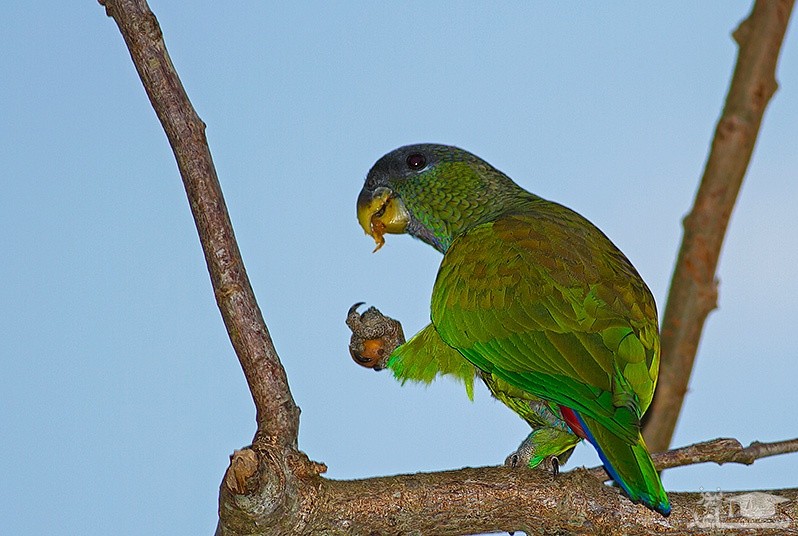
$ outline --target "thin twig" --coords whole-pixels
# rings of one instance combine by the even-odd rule
[[[651,451],[667,451],[683,403],[705,319],[717,302],[716,267],[730,216],[750,160],[765,109],[777,86],[775,75],[778,57],[792,9],[795,0],[757,0],[749,17],[743,21],[733,35],[739,46],[739,54],[723,112],[717,126],[712,146],[693,208],[684,220],[684,236],[673,275],[662,326],[662,354],[658,386],[643,434]]]
[[[257,409],[258,438],[274,443],[296,448],[300,413],[290,393],[285,374],[254,296],[236,241],[205,135],[205,125],[196,113],[185,91],[168,54],[158,22],[144,0],[99,0],[119,27],[148,96],[166,133],[176,158],[200,238],[216,299],[230,338],[246,377]]]
[[[754,442],[747,447],[743,447],[738,440],[730,438],[720,438],[652,455],[655,466],[658,470],[709,462],[720,464],[727,463],[753,464],[755,460],[781,454],[798,452],[798,438],[789,440],[768,443]],[[589,470],[592,475],[605,480],[609,478],[603,467],[596,467]]]

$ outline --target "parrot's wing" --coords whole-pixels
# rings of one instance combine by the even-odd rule
[[[444,342],[432,324],[429,324],[408,341],[395,349],[387,361],[387,367],[391,369],[395,377],[403,383],[409,380],[417,382],[430,383],[439,375],[451,375],[464,383],[469,398],[473,401],[473,387],[476,370],[473,364],[469,362],[456,350]]]
[[[514,386],[593,418],[632,444],[638,439],[640,418],[651,401],[658,369],[659,349],[656,309],[652,295],[630,263],[601,231],[570,209],[553,204],[546,211],[507,215],[474,228],[455,239],[443,258],[433,292],[432,321],[442,338],[483,371],[491,373]]]

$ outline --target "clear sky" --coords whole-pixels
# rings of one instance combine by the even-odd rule
[[[355,199],[369,168],[379,156],[402,144],[427,141],[454,144],[479,154],[529,190],[574,208],[602,228],[631,259],[654,292],[662,312],[681,231],[680,221],[690,206],[737,55],[730,33],[749,11],[751,1],[562,3],[544,2],[246,3],[153,1],[172,59],[197,110],[208,126],[207,133],[246,266],[302,413],[300,447],[313,459],[325,462],[333,479],[500,464],[527,434],[526,425],[478,386],[474,404],[453,381],[400,387],[390,376],[362,369],[349,360],[345,314],[352,302],[364,301],[401,320],[410,335],[426,323],[439,254],[416,240],[392,235],[378,254],[355,220]],[[0,161],[3,167],[0,200],[2,307],[0,314],[0,519],[7,534],[211,534],[215,526],[218,488],[231,452],[249,443],[255,430],[253,404],[213,299],[205,264],[173,156],[115,25],[96,2],[8,3],[0,32]],[[675,442],[678,446],[721,436],[770,441],[798,436],[795,304],[798,293],[798,176],[798,46],[794,30],[785,41],[778,77],[782,86],[768,109],[752,163],[734,213],[720,264],[720,308],[709,317]],[[668,471],[663,481],[670,490],[774,488],[796,485],[797,454],[741,466],[700,466]],[[569,466],[598,464],[592,448],[581,446]]]

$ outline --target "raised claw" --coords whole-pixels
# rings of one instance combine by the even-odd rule
[[[557,456],[551,456],[544,462],[548,465],[550,470],[553,477],[557,477],[559,474],[559,466],[560,468],[559,460]]]
[[[347,318],[355,313],[357,313],[357,309],[361,306],[365,304],[365,302],[357,302],[350,307],[347,314]]]

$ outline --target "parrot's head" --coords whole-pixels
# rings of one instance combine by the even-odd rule
[[[379,159],[370,170],[356,202],[358,219],[363,230],[375,240],[378,250],[385,242],[383,235],[407,233],[428,243],[444,253],[453,239],[460,233],[477,224],[496,216],[507,208],[509,199],[515,199],[528,194],[505,175],[478,157],[457,147],[434,144],[416,144],[398,148]]]

